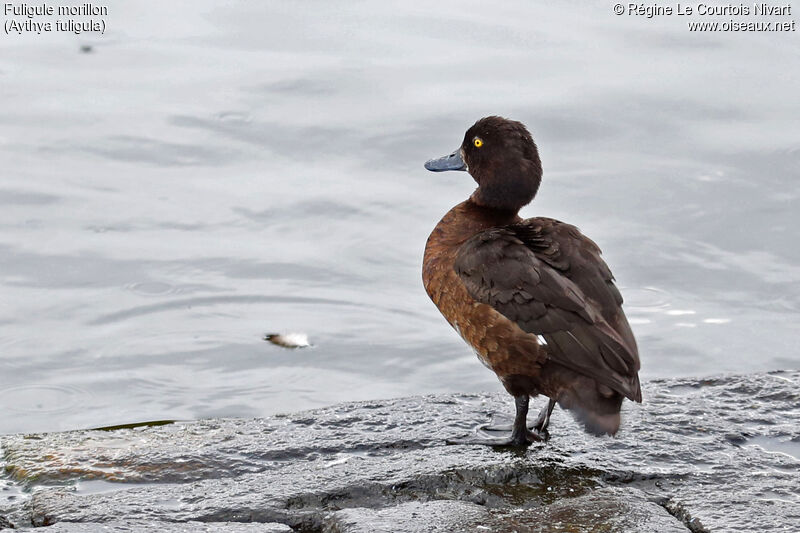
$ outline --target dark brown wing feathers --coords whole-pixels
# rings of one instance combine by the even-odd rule
[[[600,249],[573,226],[545,218],[533,218],[508,226],[492,228],[473,236],[459,248],[454,267],[471,297],[477,301],[491,306],[526,332],[542,336],[546,340],[549,360],[592,378],[631,399],[641,402],[641,392],[638,379],[639,361],[635,340],[621,308],[622,298],[614,284],[612,274],[600,256]]]

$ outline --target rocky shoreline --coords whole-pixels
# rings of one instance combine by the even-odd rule
[[[551,422],[551,440],[522,451],[446,444],[446,440],[468,434],[497,414],[511,413],[509,398],[502,395],[441,395],[349,404],[262,419],[219,419],[103,431],[93,430],[0,437],[5,485],[0,485],[0,529],[46,526],[53,532],[136,531],[402,532],[491,531],[501,532],[590,531],[619,532],[650,531],[795,531],[800,519],[800,371],[701,379],[654,380],[644,385],[644,405],[626,404],[622,431],[615,439],[586,436],[568,414],[557,409]]]

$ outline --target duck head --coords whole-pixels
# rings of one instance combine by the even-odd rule
[[[479,186],[470,198],[479,205],[495,209],[510,210],[518,210],[533,199],[541,182],[542,172],[541,162],[536,145],[527,129],[522,123],[496,116],[490,116],[479,120],[467,130],[462,145],[454,152],[438,159],[432,159],[425,163],[425,168],[431,171],[462,170],[468,171]]]

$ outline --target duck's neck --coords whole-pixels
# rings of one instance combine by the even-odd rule
[[[532,201],[538,189],[539,185],[539,181],[532,181],[524,184],[524,187],[517,183],[510,185],[503,183],[493,183],[480,185],[473,193],[470,197],[470,201],[484,208],[507,212],[512,210],[515,214],[523,207]]]
[[[453,246],[459,245],[474,235],[488,228],[507,225],[521,220],[518,214],[518,209],[498,209],[480,205],[471,198],[454,207],[443,217],[430,236],[429,241],[434,240],[439,244]]]
[[[530,153],[522,154],[518,157],[502,161],[496,164],[492,161],[482,163],[474,169],[470,168],[470,173],[479,185],[469,199],[481,206],[498,210],[518,212],[521,208],[531,202],[538,191],[542,178],[541,162],[534,144]]]

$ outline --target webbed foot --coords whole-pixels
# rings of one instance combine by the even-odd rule
[[[448,439],[447,444],[454,444],[483,445],[510,447],[525,447],[535,442],[542,442],[549,439],[549,434],[546,429],[549,422],[550,415],[556,402],[550,400],[548,404],[539,414],[533,426],[527,427],[527,417],[529,402],[529,395],[515,397],[516,416],[513,425],[481,426],[479,432],[511,431],[511,435],[504,437],[466,437],[458,439]]]
[[[529,430],[547,434],[547,430],[552,412],[556,404],[555,400],[549,399],[548,404],[542,408],[538,414],[536,419],[532,424],[527,426]],[[501,424],[491,425],[487,424],[479,427],[479,430],[492,432],[513,431],[515,425],[509,424]]]
[[[467,437],[456,439],[448,439],[446,444],[477,445],[485,445],[499,447],[526,447],[533,443],[546,441],[549,437],[548,433],[535,430],[527,430],[523,433],[513,433],[509,436],[503,437]]]

